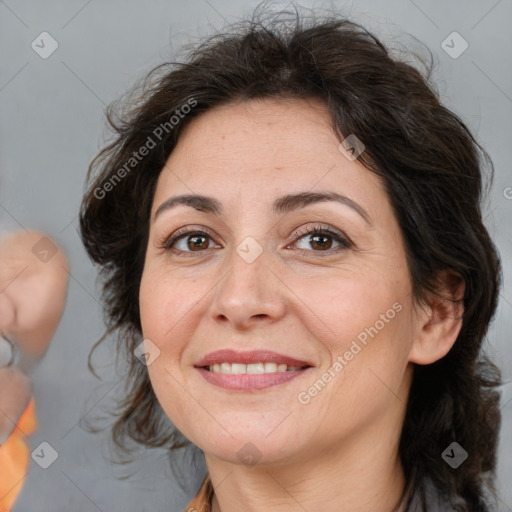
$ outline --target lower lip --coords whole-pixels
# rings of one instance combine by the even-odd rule
[[[259,390],[267,388],[287,382],[304,374],[310,367],[304,369],[294,371],[278,372],[259,374],[227,374],[209,371],[203,368],[196,368],[200,373],[209,383],[225,389],[244,391]]]

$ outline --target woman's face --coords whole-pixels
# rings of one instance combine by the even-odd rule
[[[408,363],[411,345],[419,327],[411,293],[411,285],[402,236],[380,178],[340,151],[326,107],[318,101],[263,99],[211,109],[193,120],[187,127],[158,179],[151,215],[149,239],[140,290],[140,310],[146,349],[151,355],[148,371],[158,400],[174,425],[209,456],[240,464],[296,462],[358,448],[363,442],[384,443],[398,439],[412,371]],[[180,195],[208,196],[211,201],[192,200],[188,204],[167,202]],[[341,201],[315,200],[314,194],[337,194]],[[219,364],[208,370],[205,363]],[[302,200],[294,195],[307,194]]]

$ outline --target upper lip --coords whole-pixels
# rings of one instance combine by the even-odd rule
[[[308,366],[312,366],[310,363],[268,350],[257,350],[242,352],[229,349],[224,349],[212,352],[208,354],[195,364],[196,367],[202,367],[225,362],[232,363],[237,363],[248,364],[262,362],[273,362],[277,364],[285,364],[288,366],[295,366],[299,367]]]

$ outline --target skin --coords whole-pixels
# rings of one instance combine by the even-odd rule
[[[8,235],[0,240],[0,330],[16,342],[21,357],[18,364],[0,369],[0,444],[3,444],[11,433],[29,402],[33,391],[30,373],[44,355],[62,316],[66,298],[68,281],[68,267],[67,258],[57,244],[44,233],[36,231],[21,231]],[[33,246],[56,250],[47,261],[42,261],[32,252]],[[47,241],[42,245],[36,246],[44,237]]]
[[[433,300],[432,306],[417,307],[413,298],[402,235],[388,198],[378,177],[340,152],[326,107],[318,101],[264,99],[213,108],[190,122],[161,173],[154,196],[145,264],[140,289],[140,308],[143,333],[161,352],[147,368],[158,400],[174,425],[202,450],[215,488],[213,512],[314,510],[354,512],[395,510],[404,485],[404,475],[396,453],[412,374],[412,363],[427,364],[445,356],[460,330],[460,311],[452,311],[450,303]],[[208,384],[193,365],[209,352],[226,348],[242,350],[268,349],[310,362],[314,367],[292,381],[263,390],[246,392],[227,390]],[[365,328],[371,326],[397,302],[403,307],[353,359],[306,405],[296,399],[327,371]],[[371,226],[352,207],[332,202],[315,203],[284,215],[273,215],[270,204],[279,196],[305,191],[330,191],[346,195],[367,211]],[[192,193],[214,196],[226,209],[221,217],[182,205],[162,213],[154,220],[156,209],[171,196]],[[200,229],[202,225],[214,233],[198,251],[186,236],[176,243],[186,256],[161,248],[162,242],[180,228]],[[330,237],[330,251],[318,247],[304,228],[327,225],[347,235],[355,245],[336,253],[339,243]],[[259,243],[263,252],[253,263],[246,262],[235,249],[249,235]],[[250,441],[260,459],[253,465],[244,464],[236,454]],[[462,292],[447,280],[446,293],[458,294]]]

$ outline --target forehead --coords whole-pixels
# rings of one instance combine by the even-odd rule
[[[349,161],[339,149],[340,142],[333,130],[331,117],[326,105],[318,99],[281,99],[268,98],[228,104],[213,108],[193,119],[184,129],[177,144],[160,175],[155,196],[155,203],[166,198],[170,193],[205,193],[237,202],[245,200],[256,201],[287,193],[321,190],[332,190],[348,195],[359,202],[368,202],[368,198],[384,194],[379,178],[357,161]]]
[[[216,158],[225,157],[236,161],[238,153],[250,154],[259,158],[262,162],[277,161],[281,158],[299,160],[304,153],[312,149],[311,139],[312,135],[317,142],[323,138],[323,149],[332,144],[336,145],[336,139],[330,125],[330,117],[326,105],[316,99],[283,99],[265,98],[231,103],[213,108],[195,118],[186,126],[174,151],[174,156],[179,157],[180,152],[192,153],[195,159],[212,157],[212,150]]]

